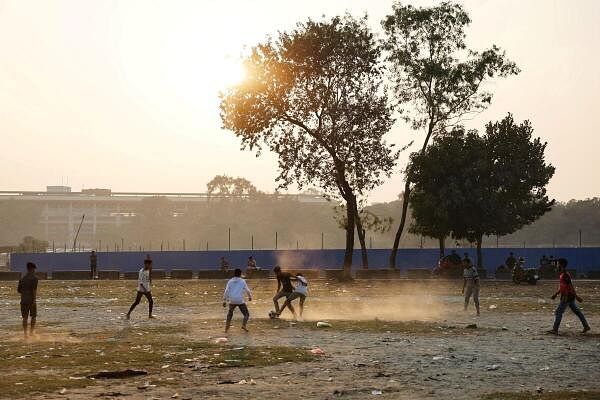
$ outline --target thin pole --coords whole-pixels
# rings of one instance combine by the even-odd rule
[[[228,251],[231,251],[231,228],[228,228]]]
[[[372,235],[369,239],[370,243],[370,249],[374,248],[373,247],[372,238]]]
[[[121,238],[121,248],[124,252],[125,247],[124,246],[124,240],[125,239]]]
[[[277,250],[278,246],[278,233],[276,230],[275,235],[275,250]]]
[[[251,239],[251,250],[254,250],[254,237],[252,234]]]
[[[299,250],[299,242],[297,239],[297,243],[295,244],[297,244],[296,249]]]
[[[55,244],[53,239],[52,244],[52,252],[55,253]]]
[[[579,246],[581,249],[582,245],[582,231],[583,230],[579,229]]]
[[[85,214],[83,214],[76,234],[74,239],[73,246],[73,250],[74,252],[76,248],[76,244],[79,233],[85,217]]]
[[[183,239],[183,251],[187,250],[186,249],[185,243],[185,239]]]
[[[162,253],[163,249],[163,241],[161,241],[160,250]]]
[[[206,251],[209,251],[209,244],[207,240],[206,245]]]
[[[321,249],[324,250],[324,234],[322,231],[321,236]]]
[[[496,235],[496,246],[498,249],[499,245],[499,235]]]

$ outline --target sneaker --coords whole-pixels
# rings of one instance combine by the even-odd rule
[[[249,332],[249,331],[246,326],[241,326],[241,329],[247,333]]]
[[[584,334],[592,329],[588,326],[586,326],[585,328],[584,326],[582,333],[584,333]]]
[[[553,329],[549,330],[545,333],[556,335],[558,335],[558,331],[557,331]]]
[[[149,319],[155,319],[158,318],[154,315],[149,315]]]
[[[130,314],[126,314],[125,318],[126,320],[130,320]]]

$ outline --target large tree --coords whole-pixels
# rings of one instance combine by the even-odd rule
[[[383,138],[393,124],[392,110],[383,86],[383,72],[380,65],[381,49],[367,25],[366,18],[356,19],[348,15],[321,21],[310,20],[298,24],[294,30],[280,33],[276,39],[269,39],[253,48],[245,63],[248,79],[222,93],[221,116],[225,128],[233,131],[241,140],[243,148],[256,149],[259,155],[263,146],[278,154],[280,172],[277,179],[282,189],[295,182],[299,187],[316,186],[344,200],[347,212],[346,243],[344,262],[345,273],[348,278],[351,270],[355,226],[362,230],[358,218],[357,197],[369,191],[391,173],[397,156]]]
[[[422,153],[426,149],[431,138],[448,127],[456,124],[466,115],[483,110],[490,104],[492,97],[490,92],[483,89],[485,81],[496,76],[502,77],[518,73],[518,69],[514,63],[506,59],[504,52],[495,46],[481,52],[468,49],[465,42],[465,29],[471,20],[461,5],[448,2],[443,2],[436,6],[419,8],[397,2],[393,7],[393,13],[385,18],[382,23],[387,36],[385,44],[387,52],[387,58],[392,67],[392,79],[395,83],[395,91],[402,117],[415,129],[425,131],[425,136],[421,148]],[[389,261],[390,268],[395,268],[397,251],[406,220],[412,182],[406,177],[400,223],[394,241]]]
[[[554,167],[546,162],[544,153],[546,146],[539,138],[532,138],[533,128],[527,120],[517,125],[510,114],[501,121],[487,124],[485,134],[481,136],[474,131],[466,132],[459,126],[449,134],[438,135],[425,152],[413,153],[408,171],[414,183],[414,190],[411,194],[411,205],[416,229],[432,236],[451,233],[456,239],[466,239],[477,244],[477,267],[483,267],[481,248],[484,235],[508,235],[533,222],[550,210],[555,201],[548,198],[545,188],[555,171]]]
[[[469,172],[471,188],[461,215],[462,226],[454,229],[454,235],[474,241],[477,245],[478,267],[482,267],[482,240],[484,235],[496,235],[500,236],[510,234],[531,223],[550,210],[556,201],[548,199],[546,187],[556,169],[545,161],[545,154],[546,143],[537,138],[533,138],[533,127],[527,120],[519,124],[515,123],[511,114],[500,121],[488,123],[480,144],[467,145],[482,155],[474,159]]]

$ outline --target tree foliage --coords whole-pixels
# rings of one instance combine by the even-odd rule
[[[295,182],[300,188],[306,185],[315,185],[343,199],[347,206],[348,225],[344,268],[349,271],[351,262],[357,211],[356,196],[364,194],[382,182],[383,177],[390,175],[397,156],[383,138],[393,124],[392,112],[383,83],[383,72],[380,65],[381,49],[367,25],[366,18],[356,19],[347,15],[321,21],[308,20],[289,32],[281,32],[278,37],[255,46],[245,62],[247,77],[245,81],[222,94],[221,115],[224,127],[234,132],[241,140],[243,148],[255,149],[259,155],[264,146],[279,155],[279,173],[277,180],[282,189]]]
[[[247,179],[240,177],[235,178],[225,175],[216,175],[211,181],[207,183],[207,193],[211,195],[218,195],[225,196],[229,195],[240,196],[244,195],[249,196],[255,195],[258,192],[255,186]]]
[[[463,128],[457,127],[452,132],[436,137],[426,152],[412,153],[408,170],[409,178],[415,183],[411,196],[411,204],[414,220],[411,231],[438,238],[451,234],[455,238],[476,242],[478,249],[478,263],[481,267],[481,248],[483,236],[511,234],[524,226],[533,222],[550,210],[555,201],[548,198],[545,188],[556,169],[550,164],[546,163],[544,153],[546,146],[540,139],[532,137],[533,129],[528,120],[518,125],[510,114],[501,121],[487,123],[485,135],[479,136],[476,131],[465,132]]]
[[[494,45],[484,51],[477,51],[467,48],[465,40],[466,36],[465,29],[471,21],[467,13],[461,5],[450,2],[444,2],[432,7],[416,7],[398,2],[393,7],[393,13],[381,21],[386,34],[385,48],[387,52],[387,58],[392,70],[392,79],[395,84],[395,93],[401,117],[415,129],[425,129],[426,135],[420,150],[425,150],[432,136],[459,122],[466,115],[483,110],[491,103],[492,93],[482,88],[486,81],[497,76],[503,77],[519,73],[517,66],[506,58],[504,52]],[[397,250],[406,219],[412,181],[406,178],[402,214],[390,257],[390,266],[394,268]]]

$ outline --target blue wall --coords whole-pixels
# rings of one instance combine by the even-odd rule
[[[156,269],[217,269],[220,257],[225,256],[232,266],[240,266],[245,269],[247,257],[253,254],[259,267],[270,268],[278,264],[284,267],[330,269],[340,268],[343,263],[344,250],[338,249],[329,250],[268,250],[212,251],[128,252],[98,252],[98,266],[99,270],[116,269],[123,271],[137,271],[142,265],[146,254],[150,254]],[[526,261],[526,266],[536,267],[542,255],[568,258],[570,267],[579,271],[600,270],[600,248],[483,248],[484,264],[490,272],[503,263],[511,250],[518,257],[523,256]],[[26,262],[31,261],[36,262],[39,271],[68,270],[81,270],[89,268],[89,253],[16,253],[11,255],[11,269],[17,271],[25,271]],[[400,249],[397,258],[397,267],[402,270],[409,268],[432,268],[437,264],[439,249]],[[369,260],[371,268],[386,268],[389,255],[389,249],[369,249]],[[474,261],[477,251],[472,248],[455,249],[461,257],[466,251]],[[353,261],[355,268],[360,268],[360,250],[355,250]]]

